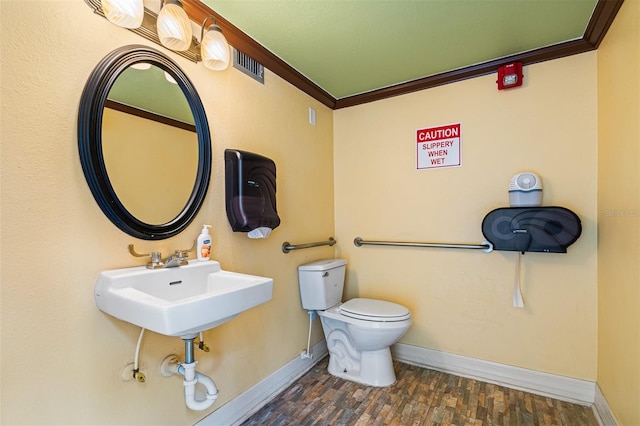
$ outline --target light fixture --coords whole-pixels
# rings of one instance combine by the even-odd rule
[[[184,51],[189,49],[192,41],[192,30],[191,23],[179,0],[166,0],[158,15],[157,22],[157,30],[160,41],[162,45],[172,50],[179,51]]]
[[[102,0],[102,10],[106,18],[111,22],[121,27],[132,29],[138,28],[142,23],[144,15],[144,9],[143,0]]]
[[[201,41],[200,52],[203,63],[206,68],[216,71],[226,70],[230,62],[230,51],[228,43],[220,28],[215,22],[215,18],[211,15],[206,17],[202,24],[201,35]],[[206,24],[209,19],[213,19],[213,24],[206,28]]]
[[[116,25],[127,28],[146,39],[159,44],[196,63],[201,61],[205,67],[211,70],[219,71],[227,69],[231,61],[231,49],[212,11],[208,10],[211,14],[207,15],[202,23],[199,41],[193,36],[194,26],[183,5],[193,7],[193,0],[159,0],[160,8],[157,15],[150,9],[144,7],[145,0],[84,0],[93,10],[103,16]]]

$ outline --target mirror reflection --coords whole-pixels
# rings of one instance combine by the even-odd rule
[[[139,220],[150,225],[161,225],[169,222],[178,216],[187,204],[194,188],[198,167],[198,138],[190,106],[182,90],[171,76],[160,67],[146,63],[137,63],[124,70],[118,77],[109,91],[103,112],[102,133],[102,151],[108,176],[115,193],[126,209]]]

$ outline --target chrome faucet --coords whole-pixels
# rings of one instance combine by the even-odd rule
[[[188,259],[188,252],[192,250],[176,250],[173,254],[166,258],[163,262],[165,268],[184,266],[188,264],[187,257]]]
[[[196,246],[195,240],[193,246],[187,250],[177,250],[170,256],[163,260],[160,252],[152,252],[145,254],[136,253],[132,243],[128,246],[130,254],[136,257],[150,257],[151,261],[147,263],[146,267],[149,269],[168,268],[173,267],[184,266],[188,264],[188,253],[195,250]]]
[[[162,261],[160,252],[151,252],[146,254],[142,254],[135,252],[133,244],[129,244],[128,248],[131,255],[135,257],[148,257],[152,259],[147,263],[146,267],[149,269],[156,269],[164,267],[164,263]]]

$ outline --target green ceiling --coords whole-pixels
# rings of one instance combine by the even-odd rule
[[[245,33],[337,99],[347,97],[539,48],[581,38],[593,13],[597,0],[347,0],[201,0],[207,5]]]
[[[147,69],[138,69],[130,67],[121,73],[109,91],[108,99],[146,111],[189,124],[194,124],[192,112],[187,100],[181,88],[177,85],[168,81],[163,70],[156,66],[152,66]]]

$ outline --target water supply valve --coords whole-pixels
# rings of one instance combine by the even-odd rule
[[[141,383],[145,383],[146,381],[146,375],[145,377],[144,373],[140,372],[139,369],[134,369],[133,372],[133,377],[137,382]]]

